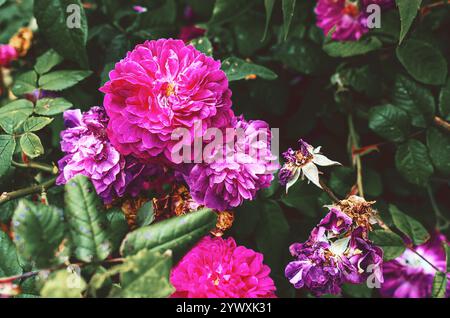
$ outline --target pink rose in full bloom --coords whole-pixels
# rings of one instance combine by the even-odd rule
[[[271,151],[271,134],[269,126],[266,122],[259,120],[247,121],[241,116],[234,121],[235,141],[232,145],[225,144],[223,149],[219,148],[214,153],[213,157],[221,150],[226,158],[216,160],[209,163],[201,163],[194,165],[185,179],[189,185],[192,197],[201,205],[221,211],[238,207],[246,200],[253,200],[259,190],[269,187],[274,177],[273,175],[279,168],[277,158]]]
[[[231,238],[224,239],[220,237],[205,237],[189,252],[184,257],[172,271],[170,280],[176,291],[171,297],[196,298],[271,298],[276,297],[274,293],[276,289],[273,281],[270,277],[270,268],[263,264],[263,255],[243,246],[237,246],[235,240]]]
[[[18,55],[18,54],[15,48],[10,45],[2,44],[0,44],[0,66],[7,67],[12,61],[17,59]]]
[[[171,150],[179,141],[170,139],[172,134],[177,128],[186,128],[191,134],[192,138],[202,136],[209,127],[228,127],[234,115],[231,109],[231,93],[225,73],[220,69],[221,63],[179,40],[161,39],[156,41],[148,41],[135,47],[124,59],[117,63],[109,75],[110,79],[100,90],[105,93],[104,106],[110,119],[108,126],[108,135],[112,144],[123,155],[131,154],[137,158],[148,159],[161,155],[171,162]],[[194,126],[201,121],[202,126],[194,133]]]

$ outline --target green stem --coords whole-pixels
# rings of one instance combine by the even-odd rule
[[[42,163],[35,162],[21,163],[14,161],[12,161],[12,164],[17,167],[23,168],[27,168],[36,169],[43,171],[48,172],[52,174],[57,174],[58,172],[58,168],[55,166],[50,165]]]
[[[2,204],[8,201],[25,196],[31,194],[38,193],[53,186],[55,184],[56,178],[57,177],[54,177],[43,183],[18,190],[10,192],[3,192],[0,196],[0,204]]]
[[[427,192],[434,212],[436,219],[436,226],[438,230],[443,231],[441,230],[446,230],[450,225],[450,221],[443,215],[436,201],[432,190],[430,184],[427,184]]]
[[[357,182],[358,192],[360,197],[364,198],[363,180],[362,173],[362,163],[361,158],[359,154],[355,154],[357,155],[354,155],[355,160],[354,160],[353,164],[356,165],[357,175]],[[354,126],[352,114],[349,114],[348,117],[349,134],[351,145],[350,154],[352,159],[353,157],[352,149],[354,148],[358,149],[359,147],[359,139],[355,129]]]

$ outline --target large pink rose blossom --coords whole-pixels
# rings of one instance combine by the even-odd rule
[[[156,41],[148,41],[135,47],[125,58],[116,64],[115,69],[109,73],[110,80],[99,90],[105,93],[104,106],[110,119],[108,127],[108,135],[112,144],[123,155],[131,154],[137,158],[150,159],[163,153],[170,162],[172,149],[179,142],[170,138],[176,128],[186,128],[191,132],[192,140],[196,136],[203,135],[208,127],[220,128],[229,126],[234,115],[231,109],[231,93],[225,73],[220,69],[221,63],[179,40],[161,39]],[[194,124],[201,121],[202,124],[198,132],[194,135]]]
[[[268,266],[263,264],[263,255],[243,246],[237,246],[235,240],[231,238],[224,239],[220,237],[205,237],[188,253],[184,257],[172,271],[170,280],[176,291],[171,297],[196,298],[264,298],[275,297],[275,286],[273,280],[269,277],[270,269]]]

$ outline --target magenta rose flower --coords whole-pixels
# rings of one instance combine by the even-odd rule
[[[219,149],[210,157],[214,157],[220,149],[225,157],[221,156],[209,163],[195,164],[186,178],[193,198],[200,204],[216,210],[222,211],[240,206],[244,200],[253,200],[260,189],[269,187],[273,179],[273,175],[279,167],[276,157],[271,153],[270,146],[271,134],[267,123],[259,120],[246,122],[241,116],[234,124],[234,129],[236,136],[233,145],[227,144]]]
[[[352,0],[318,0],[315,10],[317,21],[317,26],[321,28],[326,35],[333,30],[332,39],[342,41],[354,41],[359,39],[369,31],[367,23],[367,18],[373,11],[367,10],[367,7],[372,4],[379,5],[381,9],[386,9],[391,7],[395,4],[393,0],[363,0],[358,3],[358,1]]]
[[[368,31],[366,20],[366,16],[361,11],[357,2],[346,0],[319,0],[315,9],[315,11],[317,18],[317,26],[321,28],[326,35],[333,29],[332,39],[337,40],[348,40],[352,41],[357,40]]]
[[[170,137],[177,128],[187,129],[191,134],[192,138],[202,136],[209,127],[229,127],[234,115],[231,109],[231,93],[225,73],[220,68],[221,64],[180,40],[161,39],[156,41],[148,41],[135,47],[124,59],[117,63],[114,69],[109,75],[110,79],[100,90],[105,93],[104,106],[110,119],[108,126],[108,135],[112,144],[123,155],[131,154],[137,158],[150,159],[161,154],[171,162],[171,151],[178,142]],[[194,134],[194,124],[201,122],[200,129]]]
[[[383,297],[400,298],[431,298],[433,281],[436,270],[429,263],[413,252],[407,249],[401,256],[395,259],[384,263],[384,269],[383,271],[385,280],[381,287],[380,292]],[[414,250],[421,255],[439,269],[446,272],[446,256],[443,244],[449,244],[444,235],[435,233],[429,241],[419,246],[414,247]],[[450,275],[448,275],[447,294],[448,298],[450,295]]]
[[[69,110],[64,113],[64,118],[66,129],[61,132],[61,150],[67,154],[58,162],[61,173],[57,179],[57,184],[64,184],[74,176],[81,174],[90,178],[98,194],[106,203],[110,203],[114,198],[123,196],[127,190],[133,195],[137,195],[145,179],[160,173],[160,167],[149,164],[145,165],[139,162],[135,158],[122,156],[110,143],[107,138],[106,129],[108,119],[102,107],[93,107],[88,111],[82,114],[80,110]]]
[[[0,66],[7,67],[9,66],[12,61],[17,59],[18,58],[18,54],[15,48],[10,45],[4,44],[0,44]]]
[[[276,289],[273,281],[270,277],[270,268],[263,264],[263,255],[243,246],[237,246],[235,240],[231,238],[224,239],[220,237],[216,237],[212,238],[208,236],[204,238],[191,250],[182,259],[172,270],[170,280],[176,290],[172,297],[193,298],[270,298],[275,297],[274,293]]]

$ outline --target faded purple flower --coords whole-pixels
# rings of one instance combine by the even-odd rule
[[[427,262],[415,253],[407,249],[401,256],[393,260],[384,263],[384,268],[383,272],[385,280],[381,287],[380,293],[383,297],[402,298],[426,298],[431,297],[433,280],[436,270]],[[443,234],[435,233],[428,242],[414,248],[414,250],[430,262],[436,267],[442,271],[446,271],[446,259],[444,245],[449,243]],[[448,275],[449,281],[447,285],[447,297],[450,297],[450,276]]]
[[[296,260],[288,264],[285,270],[285,274],[289,281],[296,288],[306,288],[311,291],[314,295],[319,296],[326,294],[339,294],[341,291],[341,286],[344,282],[344,280],[339,259],[331,255],[329,251],[330,245],[325,242],[308,242],[304,244],[296,244],[290,248],[292,255],[296,257]]]
[[[331,238],[337,237],[347,232],[350,228],[352,224],[352,219],[344,213],[338,209],[332,208],[329,212],[313,230],[311,233],[311,239],[315,241],[325,241]]]
[[[304,243],[295,243],[290,246],[290,251],[295,260],[289,263],[285,270],[285,275],[295,288],[306,288],[317,296],[328,294],[340,294],[342,284],[347,283],[359,284],[364,281],[373,273],[377,282],[384,282],[381,269],[382,263],[383,251],[364,237],[365,232],[362,227],[354,228],[353,219],[335,207],[329,212],[313,230],[308,240]]]
[[[362,3],[363,8],[367,8],[368,6],[372,4],[376,4],[380,6],[383,9],[385,9],[393,7],[395,3],[394,0],[361,0],[361,5]]]
[[[106,130],[108,119],[102,107],[92,107],[90,110],[82,114],[80,110],[69,110],[64,113],[64,122],[66,129],[61,132],[61,150],[67,154],[58,162],[61,173],[58,177],[57,184],[64,184],[73,177],[79,174],[85,175],[90,178],[95,188],[97,193],[101,196],[105,203],[110,203],[115,197],[122,197],[128,188],[133,189],[131,194],[137,194],[138,190],[134,187],[139,187],[138,183],[142,178],[152,176],[159,172],[159,168],[156,166],[143,164],[131,157],[124,157],[111,145],[107,137]]]
[[[259,120],[246,122],[242,117],[237,119],[234,125],[235,133],[234,143],[218,147],[212,156],[216,159],[211,162],[194,165],[186,179],[193,197],[199,204],[221,211],[234,208],[241,205],[244,200],[250,200],[254,199],[258,190],[269,187],[273,178],[273,174],[279,167],[275,157],[270,150],[270,132],[268,124]],[[217,154],[225,154],[226,158],[221,156],[217,157]]]

